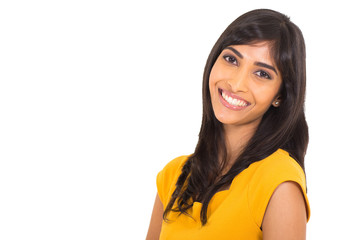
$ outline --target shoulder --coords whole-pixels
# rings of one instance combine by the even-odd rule
[[[290,156],[285,150],[280,149],[275,152],[266,158],[258,162],[258,165],[255,173],[253,179],[256,182],[262,182],[267,183],[279,180],[286,178],[289,180],[293,179],[300,182],[305,185],[306,181],[304,172],[301,166],[297,163],[295,159]]]
[[[271,197],[279,185],[286,182],[291,182],[296,183],[303,195],[307,205],[309,205],[306,193],[306,184],[305,173],[299,164],[285,151],[280,149],[266,158],[256,163],[256,169],[248,185],[248,191],[249,207],[254,217],[256,223],[260,228],[266,209]],[[310,213],[309,206],[308,207],[308,218]]]
[[[181,172],[183,166],[189,157],[189,155],[184,155],[174,159],[167,163],[163,169],[158,173],[156,181],[157,185],[158,194],[163,205],[166,205],[167,200],[169,199],[170,195],[174,189],[177,180]]]
[[[168,162],[164,167],[158,174],[158,175],[162,175],[163,177],[172,176],[176,173],[180,171],[181,171],[182,167],[185,163],[189,156],[190,155],[182,155],[184,156],[180,156]]]

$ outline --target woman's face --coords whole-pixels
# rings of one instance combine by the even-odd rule
[[[260,122],[262,117],[271,105],[275,107],[280,106],[279,90],[282,83],[282,79],[278,70],[270,53],[270,47],[267,41],[250,45],[233,45],[228,47],[223,50],[217,59],[211,71],[209,79],[209,85],[212,105],[216,118],[224,124],[233,125],[242,125],[251,124],[257,126]]]

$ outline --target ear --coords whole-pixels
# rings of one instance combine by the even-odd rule
[[[279,96],[277,96],[272,103],[273,106],[275,107],[279,107],[281,104],[281,97]]]

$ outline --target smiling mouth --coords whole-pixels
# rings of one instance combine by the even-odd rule
[[[243,99],[238,96],[234,95],[227,91],[219,88],[219,93],[221,97],[222,101],[226,107],[230,107],[236,109],[242,109],[252,104]]]

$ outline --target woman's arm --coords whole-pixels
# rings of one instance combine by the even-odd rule
[[[297,183],[288,181],[281,184],[277,187],[272,196],[267,207],[262,223],[263,237],[264,240],[306,240],[306,231],[307,215],[304,197],[299,185]]]
[[[154,205],[150,223],[147,235],[146,240],[158,240],[159,238],[162,224],[163,216],[163,205],[158,195],[157,193]]]

